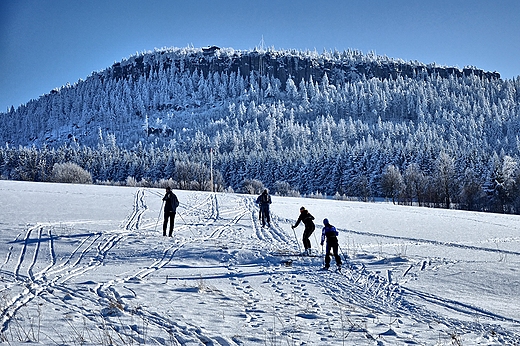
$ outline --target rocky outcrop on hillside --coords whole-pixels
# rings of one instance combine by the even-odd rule
[[[318,54],[314,52],[282,51],[237,51],[212,47],[200,49],[193,49],[187,52],[182,50],[164,50],[140,55],[115,64],[104,72],[104,76],[118,79],[131,78],[136,79],[162,69],[167,71],[173,66],[180,72],[187,70],[191,72],[197,70],[203,72],[205,77],[210,73],[234,73],[247,77],[252,73],[256,76],[270,76],[279,80],[284,88],[287,78],[292,78],[295,83],[299,83],[302,79],[306,81],[313,80],[321,80],[325,72],[332,83],[340,83],[364,78],[395,79],[400,76],[404,78],[421,78],[438,75],[443,78],[475,75],[481,78],[489,79],[500,79],[500,74],[496,72],[487,72],[477,68],[463,68],[438,66],[434,64],[425,64],[417,62],[406,62],[402,60],[372,55],[365,55],[356,51],[352,51]]]

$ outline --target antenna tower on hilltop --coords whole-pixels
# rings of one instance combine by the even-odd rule
[[[260,40],[259,45],[258,49],[262,52],[266,51],[265,50],[265,44],[264,39],[262,34],[261,41]]]

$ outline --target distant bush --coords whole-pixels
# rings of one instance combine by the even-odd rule
[[[277,195],[283,196],[287,196],[288,195],[290,190],[291,190],[290,184],[285,181],[276,181],[274,187]]]
[[[167,179],[161,179],[154,185],[156,185],[155,187],[162,188],[171,187],[169,188],[175,189],[179,189],[179,185],[177,181],[176,181],[171,178]]]
[[[125,183],[126,183],[126,186],[135,187],[137,186],[137,182],[135,178],[134,177],[128,176]]]
[[[265,188],[262,182],[258,180],[254,179],[245,179],[243,183],[242,189],[243,193],[250,194],[258,194],[262,193]]]
[[[71,162],[61,164],[59,163],[54,164],[52,169],[51,180],[52,182],[63,183],[92,184],[92,177],[90,173],[78,165]]]

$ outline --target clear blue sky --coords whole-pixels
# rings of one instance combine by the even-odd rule
[[[439,0],[245,0],[84,0],[1,0],[0,5],[0,112],[12,105],[16,107],[67,83],[73,83],[136,53],[164,47],[201,47],[214,45],[242,50],[254,48],[263,38],[266,46],[278,49],[344,50],[350,48],[395,58],[462,67],[470,65],[489,71],[497,71],[505,78],[513,78],[520,75],[520,0]]]

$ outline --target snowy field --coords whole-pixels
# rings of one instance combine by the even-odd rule
[[[520,345],[520,216],[515,216],[342,201],[273,197],[271,229],[260,228],[256,196],[185,191],[175,191],[180,201],[173,238],[162,237],[162,189],[0,181],[0,281],[1,341],[6,344],[85,345],[492,345]],[[326,217],[339,229],[341,256],[348,259],[341,273],[334,270],[322,271],[323,256],[298,257],[303,225],[293,231],[290,227],[297,219],[300,206],[305,206],[316,218],[317,230],[311,238],[315,254],[320,254],[321,220]]]

